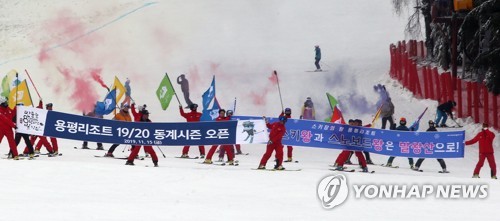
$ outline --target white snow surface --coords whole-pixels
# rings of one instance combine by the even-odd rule
[[[139,104],[146,103],[154,121],[174,122],[183,121],[178,112],[175,99],[166,111],[162,111],[154,93],[166,71],[173,79],[184,72],[190,82],[191,100],[201,103],[201,95],[209,86],[212,74],[216,76],[217,96],[222,106],[229,109],[237,96],[236,114],[276,116],[282,110],[277,87],[268,80],[273,70],[277,69],[284,105],[293,109],[296,118],[305,97],[312,97],[320,117],[327,118],[329,110],[325,92],[329,92],[338,98],[346,118],[357,118],[370,122],[379,96],[373,92],[373,84],[385,84],[396,107],[395,118],[405,117],[411,121],[429,106],[420,128],[425,129],[425,122],[434,118],[437,101],[416,99],[388,76],[389,62],[389,44],[404,39],[405,19],[394,16],[390,0],[253,1],[225,0],[161,1],[133,12],[148,1],[113,1],[57,1],[1,0],[0,19],[0,74],[16,68],[23,79],[24,68],[29,71],[44,102],[53,102],[56,110],[80,115],[82,109],[77,108],[78,98],[87,98],[93,91],[101,100],[106,93],[94,80],[87,81],[91,86],[83,92],[57,70],[68,69],[72,76],[90,79],[89,69],[100,69],[103,80],[110,85],[114,77],[131,79],[133,97]],[[235,167],[198,164],[203,160],[178,159],[182,147],[161,147],[166,158],[155,148],[160,158],[160,168],[153,168],[150,159],[135,161],[136,167],[125,166],[123,160],[93,157],[104,151],[73,149],[81,146],[81,141],[59,140],[61,157],[49,158],[43,155],[33,161],[0,159],[0,220],[331,220],[335,219],[370,220],[497,220],[496,208],[500,207],[499,181],[489,179],[489,168],[486,162],[481,173],[481,179],[470,178],[478,157],[477,145],[466,147],[465,159],[446,159],[449,174],[438,174],[439,164],[433,159],[428,159],[422,164],[423,173],[411,171],[405,158],[395,159],[399,169],[370,166],[375,174],[347,173],[349,184],[489,184],[489,196],[485,199],[372,199],[357,199],[351,194],[345,203],[331,210],[323,209],[316,195],[316,186],[322,178],[335,172],[327,170],[341,151],[315,148],[295,147],[294,158],[301,162],[283,164],[288,169],[303,169],[298,172],[255,171],[265,150],[265,145],[247,145],[242,147],[249,156],[236,156],[241,165]],[[481,127],[468,118],[459,120],[469,140]],[[305,72],[314,70],[314,47],[317,43],[322,49],[322,67],[326,72]],[[128,148],[121,145],[115,152],[115,156],[128,156]],[[375,164],[385,163],[388,156],[372,155]],[[9,152],[5,138],[0,145],[1,156]],[[199,148],[191,147],[190,156],[196,156]],[[32,97],[36,103],[38,97],[30,83]],[[499,147],[500,139],[495,139],[495,149]],[[180,86],[173,83],[181,96]]]

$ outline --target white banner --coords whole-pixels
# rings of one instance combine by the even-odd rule
[[[236,135],[236,143],[241,144],[250,144],[267,143],[269,139],[266,125],[264,120],[238,120]]]
[[[29,134],[36,135],[44,135],[44,126],[46,121],[47,113],[49,111],[45,110],[36,108],[21,106],[17,106],[17,112],[16,125],[17,127],[16,132]]]

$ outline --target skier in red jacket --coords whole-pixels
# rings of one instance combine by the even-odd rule
[[[12,120],[13,116],[13,111],[8,107],[8,103],[4,97],[0,97],[1,100],[2,98],[2,102],[0,105],[0,142],[2,141],[4,136],[5,136],[7,140],[9,145],[10,151],[12,154],[13,159],[17,160],[19,159],[17,150],[17,146],[15,142],[13,130],[11,129],[16,128],[16,126]]]
[[[362,172],[368,172],[367,163],[362,151],[357,151],[343,150],[339,155],[336,160],[335,164],[336,168],[334,169],[341,171],[345,170],[344,169],[344,164],[350,157],[353,152],[357,156],[359,163],[360,164],[362,168]],[[350,126],[362,126],[362,121],[357,119],[358,120],[354,120],[350,119],[348,122]]]
[[[227,154],[228,158],[228,164],[230,165],[234,165],[234,158],[233,145],[229,145],[225,144],[227,145],[221,145],[221,151],[223,151]],[[219,145],[213,145],[210,149],[208,153],[204,162],[202,163],[208,164],[212,164],[212,157],[216,150],[218,146]],[[227,121],[231,119],[228,117],[226,117],[226,112],[224,109],[220,109],[219,112],[219,117],[216,118],[216,121]]]
[[[126,165],[134,165],[134,160],[138,154],[141,148],[141,146],[134,146],[132,149],[130,154],[127,160]],[[155,167],[158,167],[158,158],[152,146],[145,145],[144,147],[144,151],[149,154],[150,154]],[[141,119],[137,122],[152,122],[149,118],[149,111],[143,108],[140,112]]]
[[[287,160],[283,162],[292,162],[293,160],[293,146],[288,145],[287,148]],[[291,108],[285,108],[284,112],[281,113],[280,116],[284,116],[288,119],[292,118],[291,117]]]
[[[268,160],[271,156],[273,151],[276,151],[276,157],[277,161],[274,169],[278,170],[282,170],[286,169],[282,166],[283,158],[283,151],[282,138],[286,131],[285,124],[288,119],[284,116],[280,116],[279,121],[274,123],[270,124],[265,116],[263,118],[265,119],[267,128],[271,130],[269,135],[269,139],[266,151],[263,156],[260,162],[258,169],[265,169],[265,166]]]
[[[479,160],[476,166],[474,171],[473,178],[479,178],[479,174],[481,169],[484,164],[485,158],[488,160],[489,165],[491,169],[491,175],[492,179],[497,179],[496,174],[496,165],[494,156],[493,141],[496,135],[488,129],[488,123],[483,123],[482,131],[477,134],[474,138],[465,142],[465,145],[472,145],[479,141]]]
[[[188,122],[199,122],[202,115],[202,113],[197,112],[197,109],[198,105],[196,104],[191,104],[190,107],[191,112],[187,113],[185,113],[181,105],[179,107],[180,112],[181,116],[185,118],[187,121]],[[182,153],[181,158],[189,158],[188,154],[190,146],[184,146]],[[200,145],[199,147],[200,157],[203,158],[205,157],[205,149],[203,145]]]

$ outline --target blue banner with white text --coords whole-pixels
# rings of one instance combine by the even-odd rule
[[[316,121],[293,119],[288,119],[286,126],[286,133],[283,138],[282,142],[284,145],[339,149],[344,149],[356,151],[367,151],[373,153],[391,156],[422,158],[464,158],[464,147],[465,131],[459,131],[435,132],[403,131],[387,130],[372,128],[353,126]],[[233,119],[241,120],[256,119],[262,119],[261,117],[245,116],[233,116]],[[277,118],[269,118],[271,122],[277,121]]]

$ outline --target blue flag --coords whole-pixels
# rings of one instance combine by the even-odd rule
[[[203,109],[202,112],[201,121],[212,121],[217,118],[220,107],[218,103],[215,94],[216,96],[215,83],[215,75],[209,88],[203,93],[202,98],[202,105]]]
[[[105,115],[109,114],[115,110],[116,106],[116,89],[112,89],[107,95],[103,102],[97,102],[95,110],[96,114],[101,115]]]

